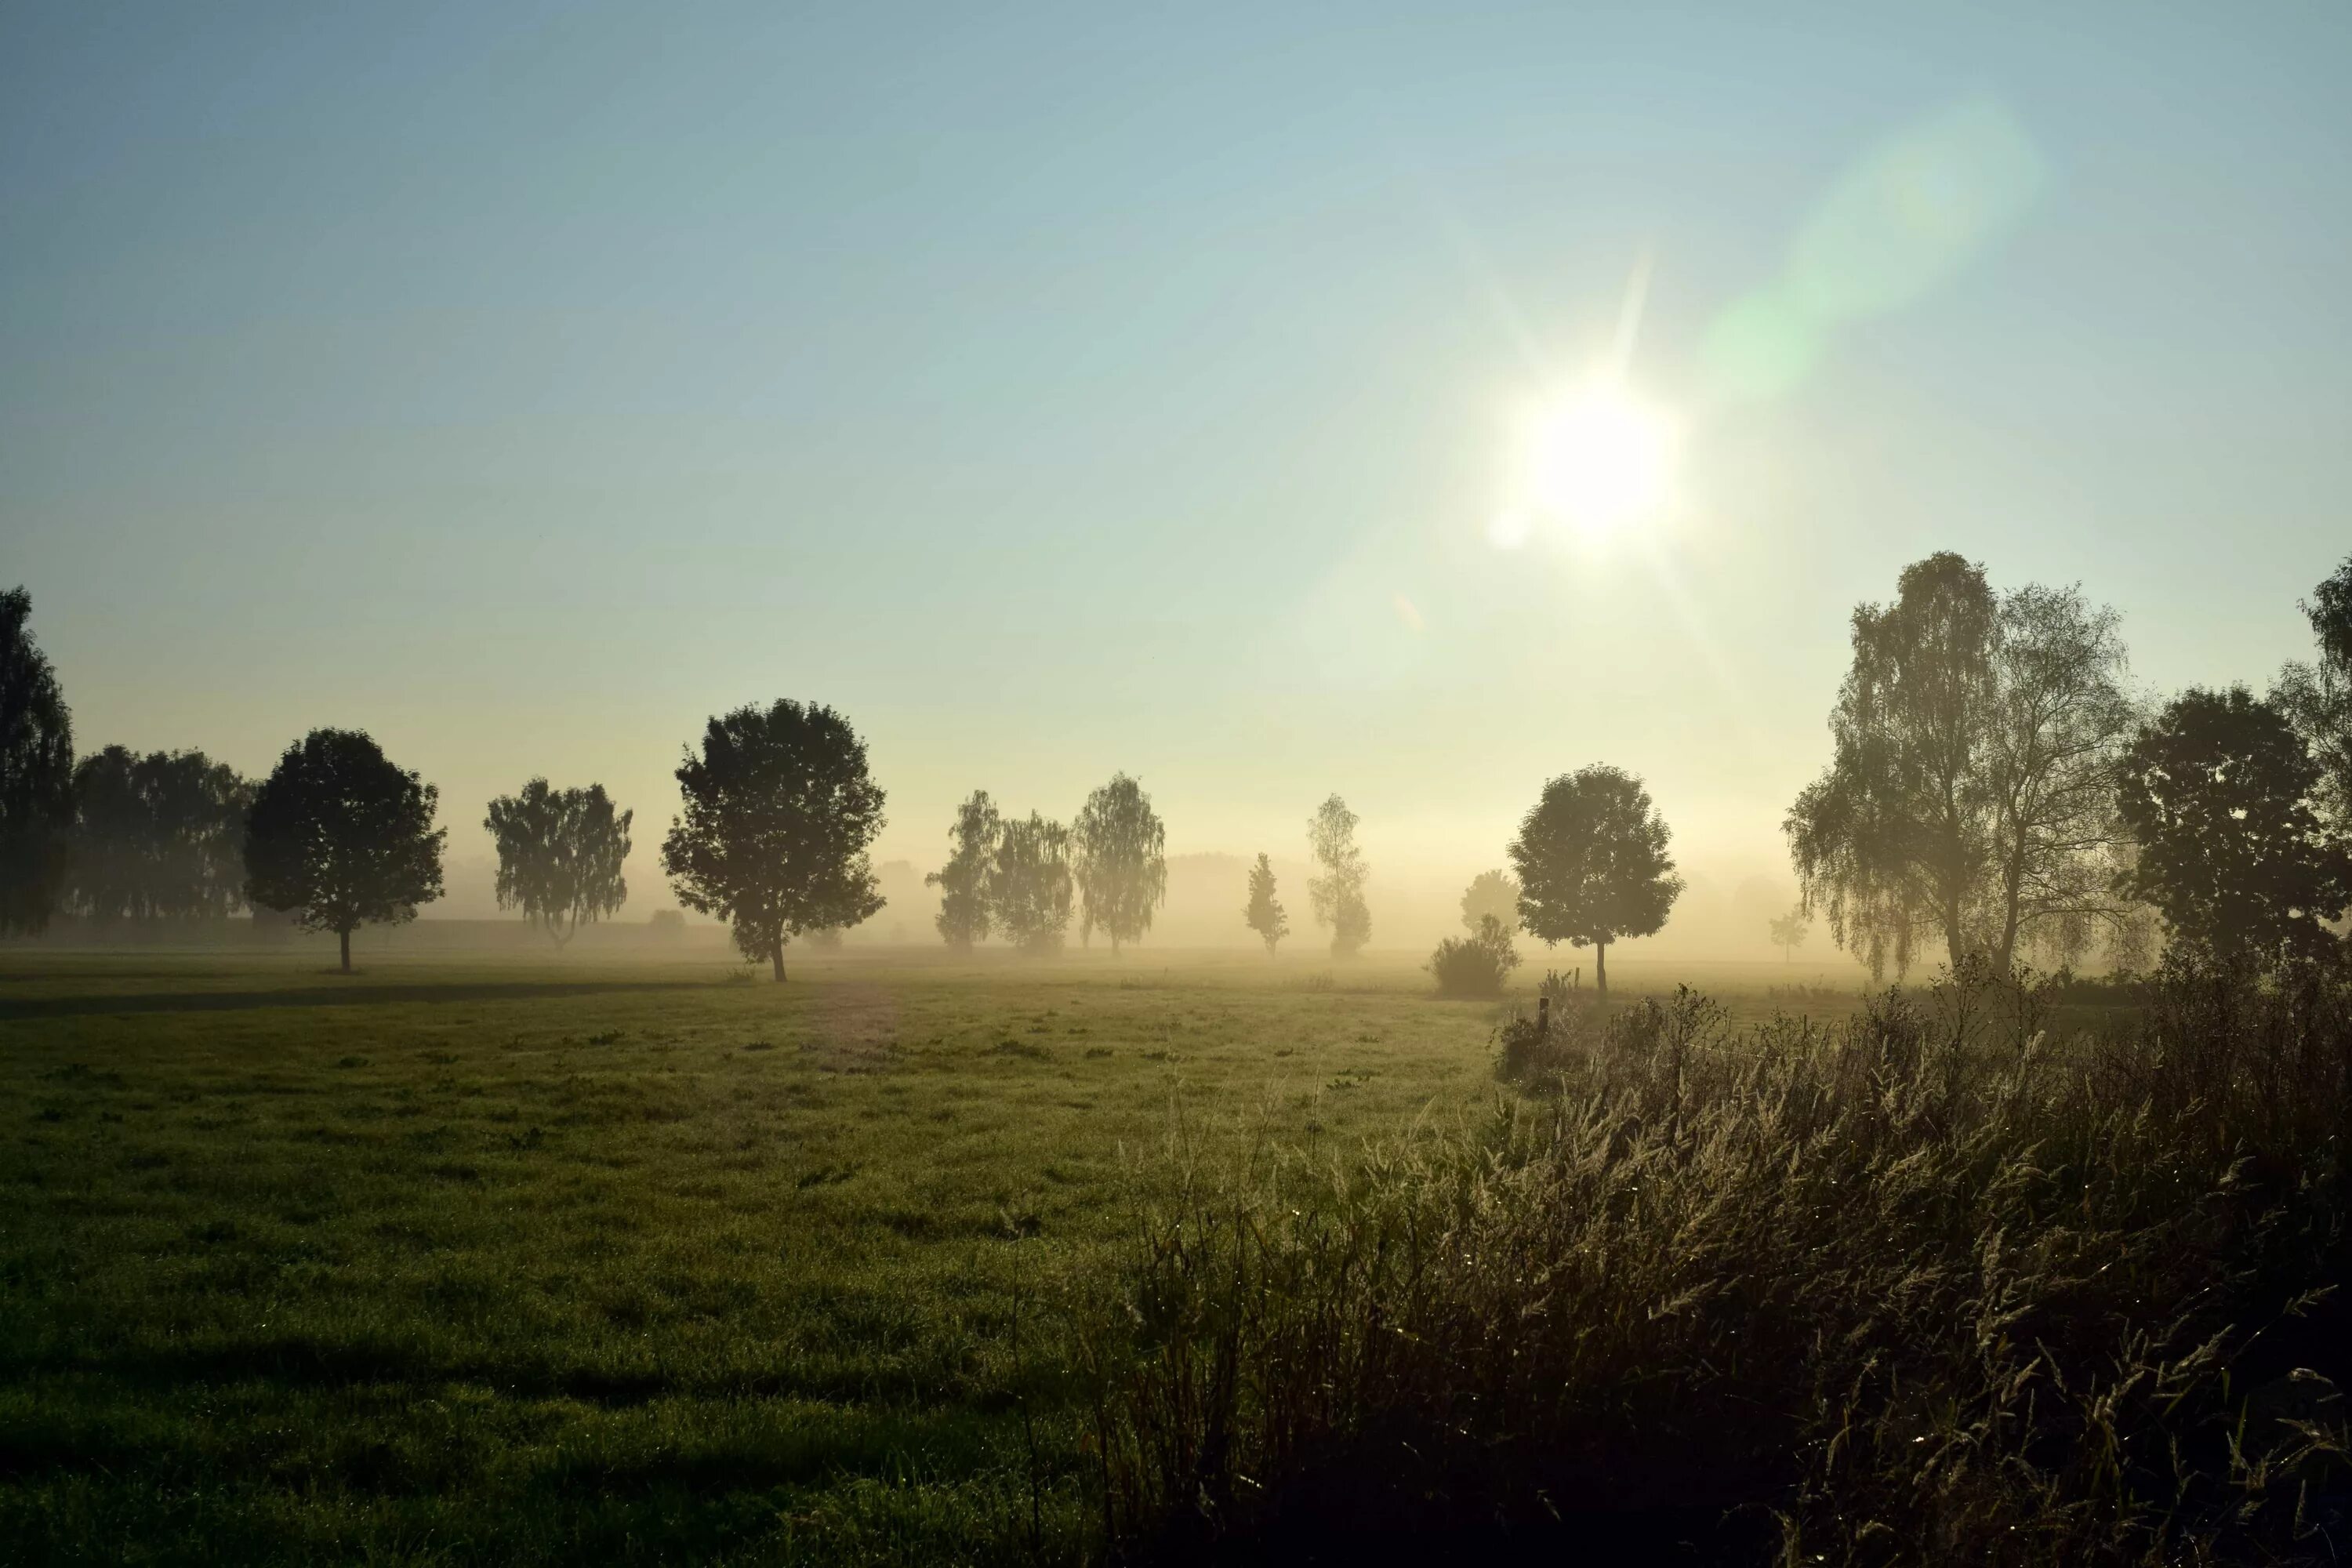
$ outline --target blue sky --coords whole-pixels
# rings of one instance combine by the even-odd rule
[[[1695,862],[1778,868],[1780,812],[1822,763],[1848,610],[1931,549],[1980,558],[1997,583],[2074,582],[2123,611],[2137,678],[2151,689],[2266,676],[2307,641],[2293,603],[2351,548],[2352,8],[2313,5],[1402,7],[147,6],[7,4],[0,30],[0,576],[26,583],[87,748],[200,746],[255,772],[309,725],[362,725],[442,786],[457,855],[483,855],[479,802],[532,774],[604,782],[639,812],[637,884],[651,903],[677,751],[711,710],[787,694],[840,705],[866,731],[893,808],[884,852],[936,860],[953,800],[973,786],[1065,816],[1116,767],[1141,774],[1181,848],[1297,853],[1307,811],[1334,788],[1358,806],[1372,858],[1443,882],[1488,864],[1544,777],[1599,759],[1644,773]],[[1786,274],[1861,170],[1972,113],[2029,153],[2034,178],[1911,298],[1843,323],[1806,374],[1766,396],[1723,397],[1708,357],[1726,311]],[[1650,279],[1630,374],[1682,426],[1673,514],[1598,547],[1497,550],[1488,541],[1513,408],[1584,373],[1608,347],[1637,265]]]

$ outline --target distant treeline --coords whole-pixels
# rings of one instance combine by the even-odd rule
[[[1992,589],[1981,566],[1946,552],[1905,569],[1892,602],[1853,611],[1851,666],[1831,713],[1832,759],[1783,823],[1801,896],[1769,934],[1792,953],[1815,917],[1877,976],[1934,952],[1953,967],[1979,957],[2004,973],[2027,955],[2063,968],[2100,952],[2114,968],[2143,966],[2159,943],[2269,963],[2341,960],[2347,945],[2335,926],[2352,904],[2352,557],[2302,605],[2317,646],[2258,695],[2242,684],[2147,703],[2128,691],[2118,616],[2072,588]],[[199,752],[140,753],[117,744],[78,758],[60,683],[31,635],[29,594],[0,593],[0,934],[39,932],[60,911],[100,929],[216,920],[249,908],[339,936],[346,968],[355,929],[407,921],[441,893],[446,830],[434,827],[438,792],[356,730],[317,729],[290,745],[267,777],[252,781]],[[682,806],[661,847],[661,863],[680,904],[729,924],[740,951],[783,977],[783,947],[796,936],[828,943],[885,907],[869,854],[886,804],[856,731],[831,707],[783,700],[713,717],[677,769]],[[1637,775],[1598,763],[1549,780],[1507,850],[1511,868],[1483,871],[1462,895],[1466,929],[1432,959],[1446,989],[1499,990],[1517,931],[1594,951],[1595,979],[1605,989],[1609,945],[1659,931],[1681,892],[1665,826]],[[1072,822],[1010,816],[976,790],[950,822],[935,928],[957,950],[996,936],[1030,953],[1103,934],[1116,952],[1146,937],[1169,891],[1165,826],[1139,781],[1121,773],[1090,794]],[[488,804],[483,826],[498,846],[497,899],[560,942],[624,907],[633,819],[599,784],[557,789],[541,776]],[[1372,934],[1359,816],[1334,793],[1307,821],[1309,909],[1338,958],[1354,955]],[[1261,851],[1235,892],[1240,920],[1273,953],[1291,931],[1269,857]]]

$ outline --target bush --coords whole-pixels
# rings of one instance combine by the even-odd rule
[[[1222,1186],[1182,1173],[1178,1198],[1150,1219],[1088,1342],[1104,1516],[1129,1547],[1178,1556],[1527,1552],[1610,1561],[1993,1564],[2324,1562],[2352,1522],[2352,1473],[2337,1384],[2352,1374],[2352,1313],[2333,1291],[2347,1270],[2346,1145],[2352,1137],[2352,994],[2339,979],[2258,984],[2245,974],[2174,968],[2147,988],[2132,1022],[2057,1042],[2046,989],[1970,975],[1913,1001],[1890,994],[1835,1027],[1785,1018],[1739,1032],[1697,994],[1559,1020],[1527,1057],[1531,1088],[1471,1132],[1422,1133],[1341,1169],[1292,1158]]]
[[[1427,966],[1434,977],[1439,995],[1454,997],[1488,997],[1500,995],[1510,970],[1520,963],[1507,932],[1495,916],[1483,916],[1478,931],[1468,938],[1442,940]]]

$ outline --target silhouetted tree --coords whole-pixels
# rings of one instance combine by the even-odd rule
[[[1792,962],[1794,949],[1802,945],[1809,936],[1810,920],[1801,906],[1769,921],[1770,940],[1784,950],[1784,963]]]
[[[1071,844],[1080,905],[1082,945],[1097,926],[1109,935],[1116,955],[1124,942],[1139,941],[1150,926],[1154,909],[1165,901],[1167,880],[1164,826],[1137,781],[1121,773],[1091,794],[1073,826]]]
[[[992,921],[1016,946],[1029,952],[1049,952],[1061,949],[1073,907],[1074,879],[1069,863],[1070,836],[1068,829],[1033,812],[1027,819],[1003,820],[986,880],[986,900]]]
[[[255,787],[227,765],[213,762],[199,752],[136,755],[121,746],[110,746],[81,760],[74,773],[76,817],[67,883],[66,906],[100,922],[226,916],[243,905],[243,839]]]
[[[2321,820],[2311,804],[2321,773],[2286,718],[2274,707],[2237,686],[2225,692],[2192,689],[2173,701],[2142,730],[2122,760],[2119,805],[2137,842],[2137,858],[2127,876],[2128,889],[2158,908],[2173,940],[2210,952],[2275,959],[2325,955],[2340,945],[2323,925],[2352,904],[2352,849]]]
[[[2273,689],[2273,700],[2295,725],[2321,773],[2315,802],[2323,817],[2339,831],[2352,833],[2352,557],[2348,557],[2301,606],[2312,625],[2318,654],[2313,663],[2289,663]]]
[[[614,914],[628,897],[623,867],[631,849],[632,810],[617,812],[601,784],[556,791],[541,776],[529,781],[518,795],[499,797],[488,803],[484,826],[496,842],[499,861],[495,891],[500,909],[518,908],[562,947],[582,924]]]
[[[1519,929],[1518,901],[1521,890],[1518,881],[1502,869],[1492,869],[1479,873],[1469,884],[1461,899],[1462,923],[1475,934],[1481,931],[1484,919],[1492,916],[1507,935]]]
[[[442,892],[442,849],[446,831],[432,828],[438,791],[391,763],[375,742],[363,731],[318,729],[289,747],[256,793],[247,820],[244,849],[247,899],[263,908],[291,912],[302,927],[338,933],[342,972],[351,971],[351,932],[362,923],[404,923]]]
[[[1522,887],[1518,910],[1525,930],[1551,945],[1562,941],[1596,949],[1596,989],[1606,994],[1606,947],[1617,939],[1651,935],[1661,928],[1684,885],[1666,852],[1670,834],[1639,778],[1606,764],[1594,764],[1548,782],[1538,804],[1528,813],[1508,852]]]
[[[988,900],[987,881],[1002,830],[1000,815],[986,791],[977,791],[961,805],[949,834],[954,847],[946,867],[925,877],[925,885],[941,888],[941,906],[934,922],[944,940],[953,948],[963,952],[989,936],[992,924]]]
[[[730,922],[738,949],[749,959],[768,958],[775,982],[785,981],[783,948],[791,937],[814,929],[857,924],[883,908],[867,850],[883,826],[885,795],[870,776],[865,745],[844,717],[827,706],[781,700],[765,711],[751,704],[708,721],[700,755],[688,747],[677,771],[684,808],[664,842],[663,863],[682,904]]]
[[[1835,748],[1829,770],[1801,793],[1784,823],[1807,911],[1823,906],[1834,938],[1882,973],[1888,959],[1906,970],[1923,934],[1940,934],[1952,962],[1982,950],[2005,972],[2021,937],[2037,937],[2079,952],[2095,924],[2123,918],[2111,891],[2121,833],[2114,812],[2113,767],[2137,718],[2122,686],[2124,653],[2112,610],[2090,608],[2075,591],[2029,587],[1997,597],[1978,567],[1947,552],[1906,568],[1893,605],[1859,605],[1853,618],[1853,661],[1830,720]]]
[[[1353,836],[1360,819],[1336,793],[1328,797],[1308,823],[1309,851],[1323,873],[1309,879],[1310,902],[1317,923],[1333,931],[1331,952],[1335,957],[1353,957],[1370,939],[1370,913],[1363,891],[1370,872]]]
[[[37,932],[44,930],[59,896],[68,866],[69,836],[74,817],[74,759],[70,716],[52,668],[29,633],[30,595],[20,587],[0,594],[0,935]]]
[[[1274,955],[1280,941],[1288,934],[1286,910],[1276,896],[1276,879],[1267,854],[1260,852],[1249,875],[1249,901],[1244,912],[1245,922],[1264,942],[1269,957]]]

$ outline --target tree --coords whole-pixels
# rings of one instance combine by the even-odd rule
[[[1606,948],[1613,941],[1653,934],[1661,928],[1684,885],[1666,852],[1670,835],[1640,779],[1611,765],[1594,764],[1547,782],[1538,803],[1527,814],[1508,853],[1523,889],[1518,908],[1524,929],[1543,941],[1596,948],[1596,989],[1606,994]]]
[[[1249,901],[1244,912],[1245,922],[1264,942],[1269,957],[1274,956],[1279,942],[1288,932],[1286,911],[1276,897],[1276,879],[1267,854],[1260,852],[1249,875]]]
[[[255,787],[226,764],[214,763],[198,751],[139,756],[118,744],[83,758],[73,773],[76,817],[66,888],[66,907],[100,922],[226,916],[243,904],[243,837]]]
[[[925,885],[942,888],[941,906],[934,922],[941,935],[953,949],[968,952],[974,942],[987,939],[992,925],[987,895],[987,880],[1003,826],[996,807],[985,791],[976,791],[961,806],[949,833],[954,847],[947,866],[924,877]]]
[[[1307,824],[1310,853],[1323,873],[1309,879],[1310,902],[1317,923],[1333,931],[1331,952],[1339,958],[1353,957],[1370,938],[1370,913],[1363,891],[1370,872],[1353,837],[1360,819],[1336,793],[1328,796]]]
[[[2119,806],[2138,845],[2127,888],[2157,908],[2174,940],[2213,953],[2277,959],[2324,955],[2338,945],[2323,925],[2352,904],[2352,851],[2312,807],[2321,771],[2281,710],[2236,686],[2224,693],[2193,689],[2174,700],[2140,731],[2122,761]]]
[[[1803,944],[1809,935],[1810,921],[1803,908],[1800,907],[1769,921],[1770,940],[1784,950],[1784,963],[1791,962],[1794,950]]]
[[[614,914],[628,897],[623,867],[631,850],[632,811],[617,812],[601,784],[556,791],[543,776],[530,780],[517,795],[500,796],[488,803],[484,826],[496,842],[499,861],[495,891],[500,909],[518,908],[562,947],[582,924]]]
[[[351,932],[362,923],[404,923],[443,891],[441,855],[446,831],[432,828],[438,791],[391,763],[375,742],[362,731],[320,729],[289,747],[255,795],[245,836],[246,897],[258,907],[292,912],[301,927],[338,933],[342,972],[351,972]]]
[[[2315,799],[2322,816],[2340,832],[2352,833],[2352,557],[2348,557],[2301,606],[2313,627],[2319,656],[2311,663],[2289,663],[2273,689],[2273,701],[2287,714],[2305,742],[2322,774]]]
[[[1098,925],[1109,935],[1116,955],[1124,942],[1139,941],[1150,925],[1154,909],[1166,900],[1165,827],[1137,781],[1121,773],[1091,794],[1075,822],[1071,840],[1081,912],[1082,944]]]
[[[783,947],[804,931],[857,924],[883,908],[867,850],[884,825],[885,794],[870,776],[865,744],[840,713],[822,704],[780,700],[765,711],[751,704],[708,721],[699,756],[688,746],[677,773],[684,807],[663,843],[663,864],[683,905],[730,922],[738,949],[749,959],[768,958],[775,983],[784,983]]]
[[[68,858],[68,837],[74,816],[71,718],[52,668],[29,633],[30,595],[20,587],[0,594],[0,935],[37,933],[45,929],[61,891]]]
[[[1069,862],[1070,830],[1033,812],[1026,820],[1013,819],[1003,821],[986,880],[986,901],[992,920],[1017,947],[1032,953],[1059,951],[1072,910],[1074,880]]]
[[[1519,883],[1505,870],[1492,869],[1479,873],[1468,885],[1460,901],[1463,924],[1475,934],[1481,932],[1483,921],[1490,915],[1499,923],[1507,936],[1519,926],[1518,902],[1521,891]]]
[[[1452,997],[1492,996],[1501,994],[1510,971],[1521,962],[1511,942],[1510,933],[1498,918],[1490,914],[1483,916],[1474,935],[1466,938],[1444,938],[1436,947],[1428,966],[1441,995]]]
[[[1829,769],[1800,795],[1784,822],[1807,913],[1821,905],[1835,939],[1882,973],[1888,960],[1906,970],[1922,939],[1940,935],[1951,963],[1979,950],[2006,972],[2021,939],[2079,952],[2096,925],[2124,918],[2112,889],[2122,835],[2113,806],[2114,765],[2137,716],[2123,688],[2125,657],[2113,611],[2087,606],[2077,591],[2030,587],[1996,596],[1979,567],[1946,552],[1906,568],[1893,605],[1861,605],[1853,616],[1853,663],[1830,721],[1835,748]]]

